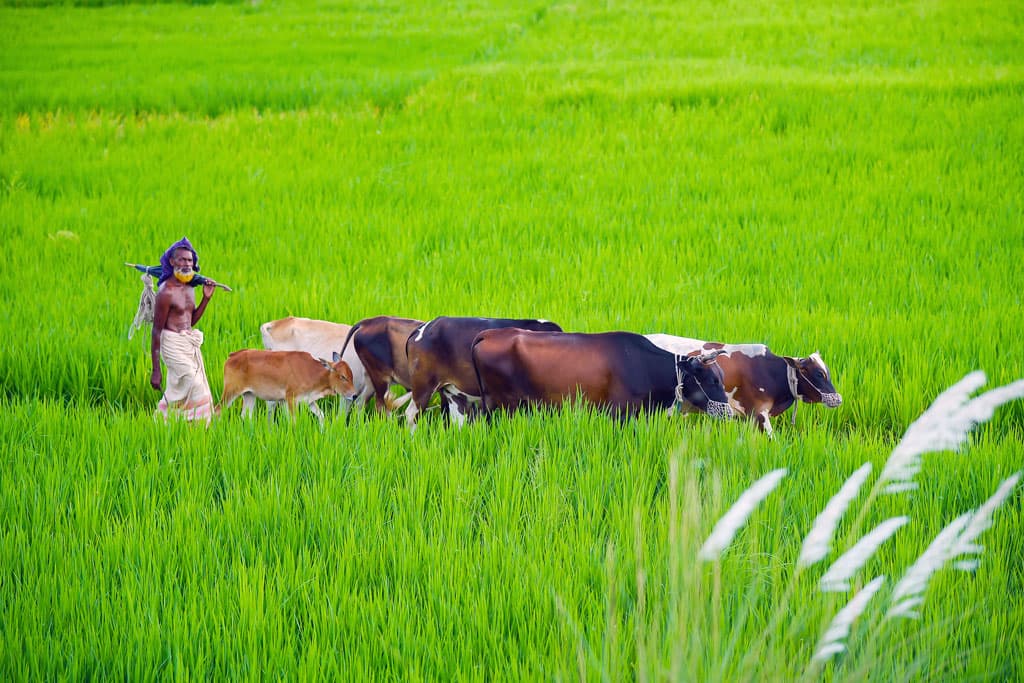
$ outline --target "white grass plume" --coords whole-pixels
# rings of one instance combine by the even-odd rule
[[[987,380],[983,371],[974,371],[939,395],[933,403],[906,431],[902,439],[890,456],[880,478],[880,483],[891,482],[885,491],[890,494],[916,487],[912,480],[921,468],[921,456],[925,453],[944,450],[957,450],[965,441],[969,432],[975,425],[991,419],[996,408],[1007,402],[1024,396],[1024,379],[971,398],[971,394],[982,387]]]
[[[974,544],[978,537],[991,526],[993,513],[1006,501],[1016,487],[1021,477],[1021,472],[1017,472],[1002,482],[996,492],[976,511],[972,510],[963,514],[945,527],[936,537],[925,551],[909,569],[894,589],[892,599],[895,604],[887,611],[886,618],[902,617],[909,618],[919,618],[921,614],[914,609],[923,602],[925,590],[932,575],[944,567],[947,562],[963,555],[980,555],[984,547]],[[954,564],[958,569],[972,570],[977,568],[979,561],[976,557]]]
[[[1002,482],[995,494],[979,507],[977,512],[973,514],[963,531],[956,539],[950,553],[950,559],[955,559],[962,555],[980,555],[984,548],[974,543],[978,537],[991,526],[993,514],[1006,500],[1016,487],[1021,477],[1021,472],[1017,472]],[[956,563],[956,567],[961,570],[970,571],[976,569],[979,563],[979,559],[973,558]]]
[[[763,476],[741,494],[734,505],[717,522],[712,532],[703,545],[699,552],[700,559],[708,561],[719,559],[722,553],[728,548],[738,531],[763,499],[772,492],[788,471],[785,467],[773,471]]]
[[[872,466],[869,461],[855,471],[842,486],[839,492],[830,499],[823,510],[816,518],[811,530],[805,538],[797,566],[806,567],[814,564],[825,558],[829,552],[835,531],[843,515],[850,504],[871,472]]]
[[[895,586],[891,599],[893,604],[886,614],[886,619],[896,617],[919,618],[920,614],[915,609],[923,600],[923,596],[932,575],[943,567],[950,557],[950,552],[960,534],[970,521],[974,511],[968,511],[943,528]]]
[[[836,614],[818,645],[818,649],[811,661],[824,661],[847,649],[843,642],[848,636],[853,622],[860,616],[872,598],[885,582],[886,578],[884,575],[875,578],[854,595],[844,608]]]
[[[819,588],[824,592],[836,592],[850,590],[849,580],[874,554],[880,545],[889,538],[892,534],[910,519],[905,516],[891,518],[883,522],[861,539],[849,550],[834,562],[820,579]]]

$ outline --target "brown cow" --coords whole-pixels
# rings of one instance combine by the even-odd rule
[[[412,401],[406,411],[409,426],[414,432],[418,413],[426,409],[433,394],[439,390],[450,417],[462,426],[472,406],[480,403],[480,391],[471,356],[471,348],[476,335],[486,329],[513,327],[541,331],[562,331],[558,325],[544,320],[454,317],[438,317],[419,326],[408,339],[406,348],[410,371]]]
[[[472,355],[482,393],[485,410],[515,410],[524,405],[559,405],[578,396],[619,416],[633,415],[643,411],[678,408],[683,412],[701,411],[716,417],[732,416],[722,382],[722,373],[715,362],[718,351],[697,357],[679,356],[662,350],[640,335],[626,332],[613,332],[594,334],[547,332],[534,332],[518,329],[492,329],[481,332],[473,342]]]
[[[356,392],[355,405],[363,405],[373,393],[373,387],[367,382],[366,375],[362,362],[354,350],[343,351],[345,342],[353,327],[349,325],[321,320],[290,316],[282,319],[266,322],[260,327],[264,348],[272,350],[304,351],[321,360],[330,361],[335,353],[341,353],[342,357],[350,367]]]
[[[355,394],[351,371],[347,363],[335,351],[332,363],[317,359],[304,351],[272,351],[253,349],[246,349],[231,353],[224,364],[224,393],[217,411],[229,406],[240,395],[243,400],[243,417],[251,414],[257,397],[268,403],[268,418],[272,416],[275,403],[284,401],[289,415],[293,415],[296,401],[306,403],[323,426],[324,416],[315,403],[320,398],[330,395],[340,395],[353,399]]]
[[[347,354],[350,341],[357,357],[365,371],[367,381],[375,395],[377,410],[395,410],[411,399],[411,394],[407,393],[395,400],[391,391],[391,385],[399,385],[408,390],[412,387],[405,344],[412,332],[422,325],[423,321],[386,316],[379,316],[360,321],[353,326],[343,345],[343,355]]]
[[[832,384],[830,372],[818,352],[802,358],[775,355],[764,344],[723,344],[661,334],[645,335],[656,345],[670,352],[681,354],[704,353],[718,349],[724,352],[717,360],[724,373],[724,383],[732,406],[738,415],[744,415],[756,422],[760,429],[769,435],[773,434],[770,418],[785,412],[790,406],[796,406],[799,401],[810,403],[822,403],[831,408],[841,405],[842,397]]]

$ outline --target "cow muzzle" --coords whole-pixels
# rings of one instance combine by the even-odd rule
[[[828,393],[826,394],[822,394],[822,401],[827,407],[832,408],[836,408],[842,404],[842,396],[838,393]]]
[[[729,403],[725,403],[709,400],[707,404],[706,413],[710,416],[716,419],[728,419],[734,416],[733,411]]]

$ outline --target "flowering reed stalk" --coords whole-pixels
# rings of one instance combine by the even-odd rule
[[[968,512],[957,518],[943,529],[908,570],[894,588],[891,598],[892,605],[886,615],[886,619],[900,616],[914,618],[919,617],[919,613],[913,610],[923,601],[923,595],[931,576],[945,564],[949,557],[949,553],[959,535],[971,519],[972,513]]]
[[[863,612],[872,598],[882,586],[886,578],[883,574],[875,578],[854,595],[844,608],[836,614],[821,640],[812,661],[825,661],[846,650],[845,641],[849,635],[852,624]]]
[[[976,371],[967,375],[940,395],[918,420],[911,424],[889,458],[879,480],[879,485],[887,485],[885,491],[891,494],[917,487],[913,479],[921,468],[921,456],[926,453],[944,450],[960,450],[973,426],[991,419],[996,408],[1007,402],[1024,396],[1024,379],[989,391],[972,399],[970,395],[984,385],[987,380],[983,371]]]
[[[835,531],[850,502],[856,497],[871,471],[872,467],[871,463],[865,463],[849,477],[840,490],[826,505],[825,509],[818,515],[811,530],[804,540],[798,563],[798,567],[808,567],[824,559],[830,550]]]
[[[737,533],[760,503],[765,498],[776,488],[789,470],[782,468],[771,471],[762,477],[741,494],[734,505],[721,517],[700,550],[699,558],[706,561],[718,560],[731,543]]]
[[[883,522],[857,542],[854,546],[835,561],[821,578],[819,583],[820,589],[824,592],[836,592],[850,590],[849,582],[853,575],[872,557],[879,547],[901,527],[909,521],[909,516],[900,516],[891,518]]]

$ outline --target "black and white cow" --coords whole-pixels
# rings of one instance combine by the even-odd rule
[[[831,408],[841,406],[842,398],[833,385],[830,371],[817,351],[807,357],[777,356],[762,344],[724,344],[662,334],[645,335],[654,344],[672,353],[686,355],[722,351],[717,361],[724,374],[724,385],[732,407],[736,413],[754,420],[765,433],[772,434],[770,419],[782,413],[799,402],[822,403]]]

